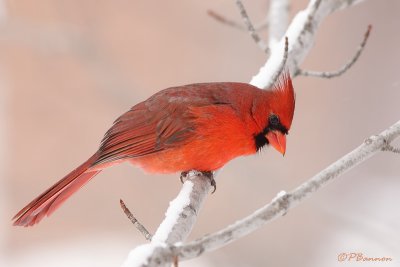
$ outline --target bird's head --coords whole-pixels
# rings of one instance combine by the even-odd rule
[[[253,117],[259,127],[259,131],[254,136],[257,151],[261,149],[264,145],[269,144],[282,154],[284,155],[286,150],[286,136],[291,127],[295,106],[295,95],[290,76],[287,72],[280,77],[280,78],[276,84],[274,85],[272,89],[264,91],[262,97],[255,99],[253,103],[252,112]]]

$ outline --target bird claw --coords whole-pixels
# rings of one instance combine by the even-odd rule
[[[194,172],[195,175],[199,175],[200,174],[208,178],[210,181],[211,186],[213,187],[212,194],[214,194],[216,190],[216,182],[214,178],[213,172],[212,171],[183,171],[180,176],[180,180],[182,184],[188,179],[191,173],[192,172]]]
[[[186,181],[186,180],[188,177],[188,172],[187,171],[183,171],[182,173],[181,171],[180,180],[182,184]]]
[[[216,182],[214,178],[213,177],[212,175],[211,177],[209,177],[211,185],[213,188],[212,194],[214,194],[216,190],[217,186],[216,188]]]

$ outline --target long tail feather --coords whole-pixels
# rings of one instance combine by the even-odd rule
[[[92,171],[88,170],[97,159],[98,157],[97,153],[94,155],[81,165],[63,178],[32,201],[16,214],[13,218],[14,222],[13,225],[18,226],[32,226],[38,223],[43,217],[51,215],[57,208],[73,194],[84,185],[92,178],[102,170],[98,169]]]

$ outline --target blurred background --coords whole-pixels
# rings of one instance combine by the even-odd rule
[[[20,267],[33,266],[119,266],[134,246],[146,242],[138,231],[132,226],[119,207],[119,198],[123,199],[140,221],[153,233],[164,216],[164,212],[181,187],[178,175],[149,175],[129,165],[121,165],[104,171],[63,205],[54,215],[32,228],[12,227],[10,219],[19,209],[86,159],[96,150],[103,135],[117,116],[161,89],[193,82],[226,81],[248,82],[267,59],[246,33],[220,24],[207,15],[208,8],[240,22],[234,1],[222,0],[191,1],[119,0],[114,1],[76,0],[0,0],[0,260],[0,266]],[[271,149],[254,156],[236,159],[227,165],[217,178],[218,191],[207,199],[190,239],[218,230],[266,204],[281,190],[291,190],[358,145],[368,136],[378,133],[400,119],[400,36],[400,2],[396,0],[370,1],[336,13],[326,19],[319,29],[314,47],[301,67],[314,70],[336,70],[350,58],[361,41],[368,24],[373,24],[373,30],[364,53],[352,69],[339,78],[329,80],[299,77],[294,80],[297,97],[295,117],[288,140],[288,150],[284,158]],[[363,263],[362,266],[399,266],[400,254],[400,178],[400,156],[390,153],[380,153],[367,162],[343,175],[284,216],[246,237],[223,248],[182,264],[182,266],[354,266],[359,263],[337,262],[338,253],[360,252],[369,257],[391,257],[391,263]],[[244,2],[254,23],[265,19],[269,3],[265,0],[248,0]],[[298,0],[291,3],[291,17],[306,6],[308,1]],[[267,30],[260,35],[267,39]]]

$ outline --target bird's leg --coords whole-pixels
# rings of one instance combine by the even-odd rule
[[[191,176],[199,176],[199,175],[207,177],[210,181],[211,185],[213,188],[212,194],[215,193],[216,189],[216,182],[214,178],[214,172],[210,171],[202,171],[192,170],[190,171],[185,171],[181,172],[180,179],[181,183],[183,183]]]

